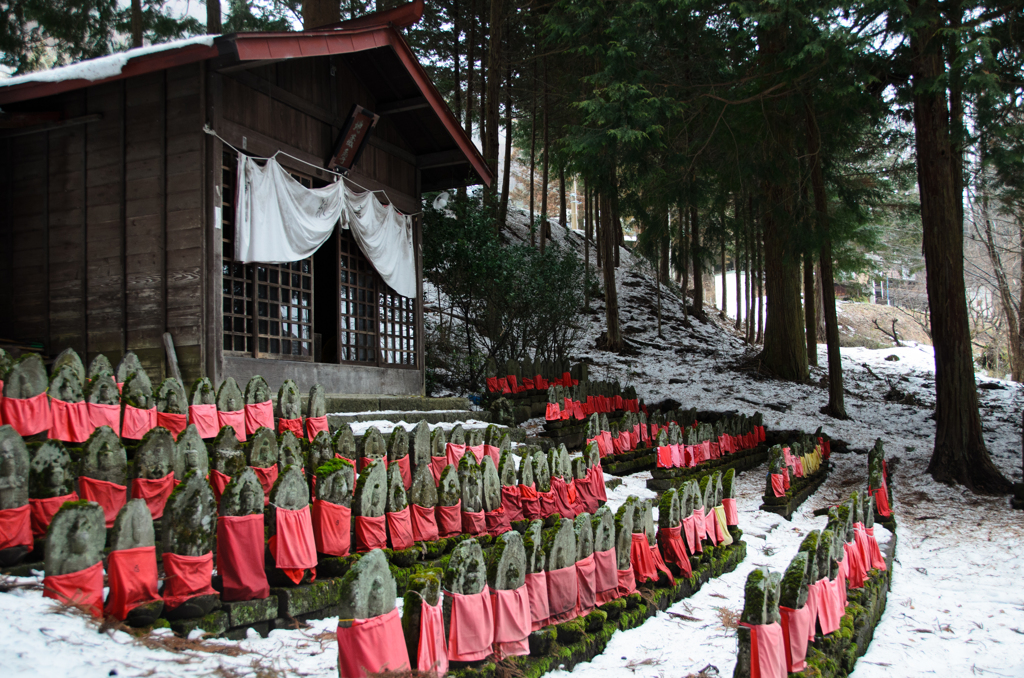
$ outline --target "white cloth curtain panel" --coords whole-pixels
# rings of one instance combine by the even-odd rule
[[[273,157],[262,166],[245,154],[239,154],[235,233],[235,257],[238,262],[285,263],[302,260],[312,255],[329,237],[340,218],[343,227],[351,230],[358,245],[385,282],[401,296],[414,298],[418,295],[411,218],[400,213],[391,205],[382,205],[371,192],[355,193],[341,181],[319,189],[308,189],[295,180]]]

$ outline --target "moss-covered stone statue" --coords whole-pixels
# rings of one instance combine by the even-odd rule
[[[443,576],[443,590],[456,594],[471,595],[480,593],[487,584],[487,573],[483,552],[478,541],[474,537],[463,541],[456,546],[449,560]],[[450,629],[452,600],[451,596],[446,596],[443,605],[446,633],[446,637]]]
[[[168,500],[164,512],[167,519],[162,521],[162,545],[165,561],[168,554],[192,557],[199,557],[211,552],[214,547],[217,523],[217,507],[213,492],[202,473],[194,468],[188,472],[182,481],[174,490]],[[170,619],[201,617],[211,612],[219,603],[219,596],[215,593],[192,596],[172,607],[168,602],[163,615]]]
[[[384,515],[387,501],[387,477],[383,461],[369,461],[359,474],[357,481],[352,515],[370,517],[380,517]]]
[[[62,575],[81,571],[93,566],[102,560],[106,536],[105,519],[103,509],[96,503],[81,501],[64,504],[54,517],[47,535],[45,547],[44,565],[47,575]]]
[[[593,552],[604,552],[615,547],[616,543],[615,518],[610,508],[606,506],[602,506],[596,510],[591,519],[591,524],[593,532]]]
[[[397,585],[389,567],[388,561],[382,550],[377,549],[362,555],[341,579],[339,586],[341,593],[339,597],[339,625],[344,627],[351,626],[351,620],[372,618],[387,614],[396,608]]]
[[[316,418],[326,416],[326,393],[324,388],[320,383],[315,383],[309,391],[306,408],[306,414],[307,418]]]
[[[460,424],[455,424],[451,430],[447,437],[449,442],[453,444],[463,445],[466,444],[464,427]]]
[[[410,463],[411,469],[414,473],[420,466],[429,466],[430,460],[431,438],[431,434],[429,426],[425,421],[420,421],[412,429],[408,436],[408,453],[410,457]]]
[[[629,496],[626,501],[617,511],[614,519],[615,528],[616,565],[618,570],[627,570],[630,566],[630,558],[632,538],[632,533],[639,527],[635,524],[638,505],[638,499],[634,496]]]
[[[468,513],[476,513],[483,510],[483,481],[480,467],[476,462],[472,452],[468,451],[459,462],[458,471],[462,503],[462,511]]]
[[[110,534],[110,546],[112,552],[155,546],[155,536],[153,520],[145,499],[131,499],[119,511]],[[140,627],[152,625],[161,614],[164,604],[161,598],[132,607],[124,620],[129,626]],[[115,595],[111,581],[111,596]],[[155,561],[155,551],[152,557]],[[155,569],[153,575],[155,580]]]
[[[29,451],[21,437],[10,425],[2,425],[0,429],[0,510],[21,508],[28,504],[29,493],[30,459]],[[16,545],[0,550],[0,566],[8,566],[17,563],[31,550],[31,545]]]
[[[399,425],[396,425],[388,439],[387,450],[387,457],[390,464],[408,456],[409,452],[409,435],[405,428]]]
[[[459,479],[458,470],[454,465],[448,464],[442,471],[437,486],[438,506],[457,506],[461,500],[461,488]]]

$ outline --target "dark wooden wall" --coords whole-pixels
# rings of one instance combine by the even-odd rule
[[[57,110],[66,118],[93,115],[92,122],[0,139],[9,209],[0,223],[6,255],[0,259],[0,278],[8,281],[9,293],[0,305],[0,337],[27,343],[40,343],[51,356],[71,346],[87,360],[102,352],[115,364],[127,349],[137,353],[153,379],[167,375],[162,335],[171,332],[183,375],[188,381],[202,372],[203,242],[201,63],[82,89],[30,103],[34,110]]]
[[[270,155],[279,150],[322,166],[354,102],[373,109],[377,101],[340,56],[290,60],[249,69],[236,67],[224,73],[208,72],[205,61],[6,107],[13,111],[60,111],[65,119],[87,117],[90,121],[42,131],[0,132],[0,257],[0,338],[41,346],[51,356],[71,346],[88,362],[102,352],[115,364],[127,349],[136,352],[154,380],[169,374],[161,335],[171,332],[185,383],[203,374],[218,379],[222,374],[220,230],[215,217],[221,142],[202,131],[205,123],[240,148],[257,155]],[[366,188],[382,189],[403,212],[419,212],[419,176],[410,149],[392,123],[384,116],[350,177]],[[316,175],[310,167],[282,157],[282,164]],[[418,393],[422,383],[422,345],[418,382],[407,387]]]

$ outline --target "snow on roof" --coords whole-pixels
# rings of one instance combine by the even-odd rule
[[[88,60],[65,66],[4,79],[0,78],[0,87],[8,87],[35,82],[58,82],[81,79],[92,81],[99,81],[118,76],[128,61],[134,58],[195,45],[212,46],[218,35],[206,35],[197,37],[173,41],[130,50]]]

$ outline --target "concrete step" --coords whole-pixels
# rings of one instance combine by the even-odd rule
[[[422,421],[429,424],[450,423],[470,420],[489,421],[490,413],[485,411],[473,411],[465,409],[415,411],[405,410],[384,410],[353,412],[329,412],[328,417],[328,422],[332,429],[338,425],[383,420],[397,423],[403,421],[412,426]]]
[[[469,399],[456,397],[434,398],[414,396],[339,394],[338,394],[326,394],[326,410],[329,414],[334,413],[358,413],[378,411],[404,411],[419,412],[461,410],[468,410],[472,407]]]

